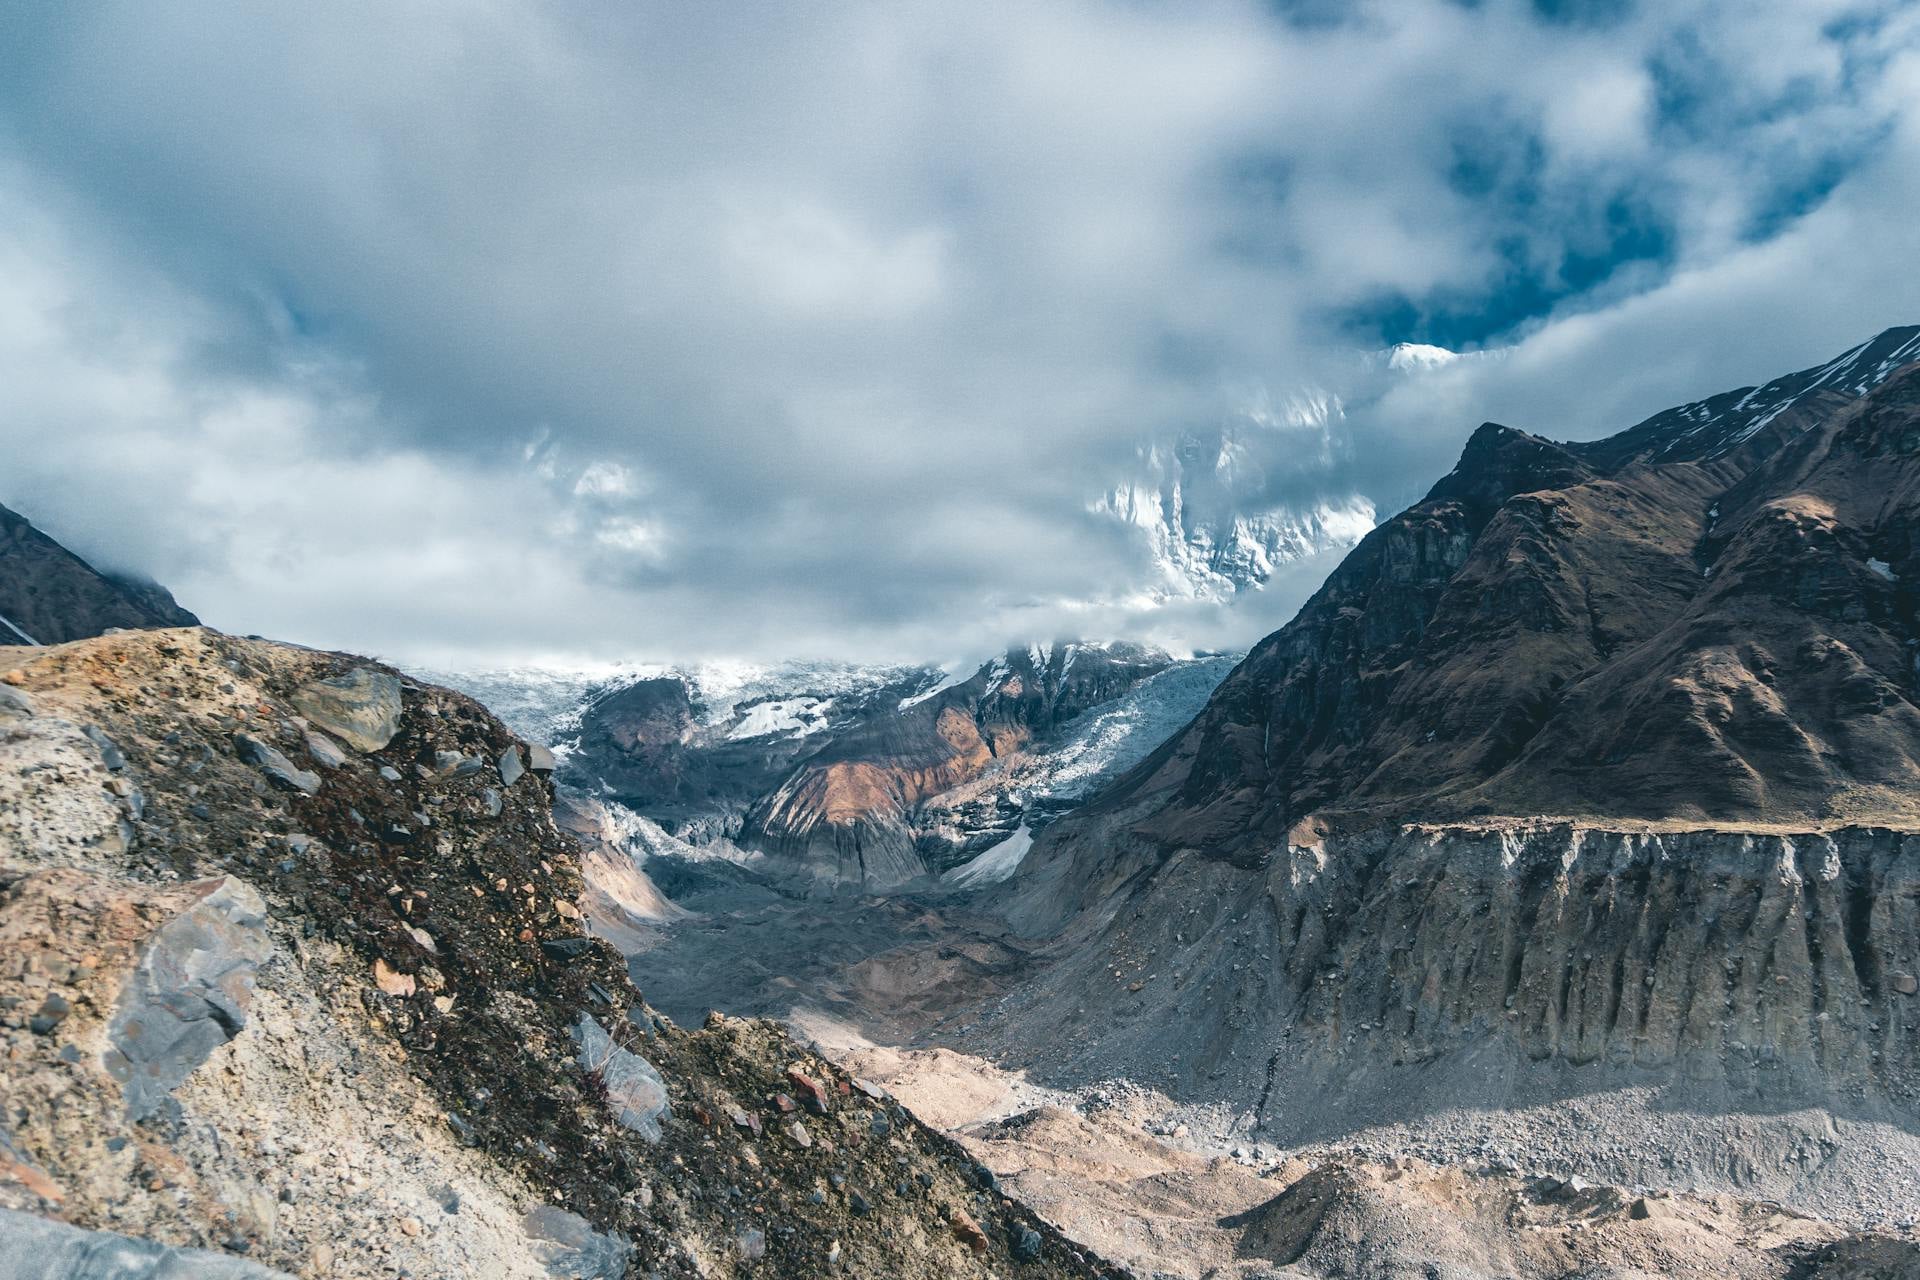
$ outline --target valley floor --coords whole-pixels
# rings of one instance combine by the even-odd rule
[[[1021,1070],[991,1061],[983,1026],[1011,993],[1048,980],[1048,956],[964,894],[824,899],[781,896],[728,864],[677,868],[649,864],[697,913],[651,932],[629,969],[650,1000],[684,1022],[712,1007],[779,1019],[850,1073],[882,1083],[925,1121],[954,1136],[1012,1192],[1080,1243],[1142,1276],[1215,1280],[1269,1277],[1593,1277],[1714,1276],[1735,1278],[1920,1275],[1920,1143],[1898,1125],[1811,1112],[1738,1118],[1676,1109],[1660,1089],[1610,1089],[1528,1105],[1413,1108],[1399,1122],[1356,1125],[1314,1141],[1273,1142],[1246,1103],[1210,1102],[1189,1086],[1177,1099],[1135,1079],[1090,1077],[1084,1051],[1057,1055],[1053,1069]],[[1769,1171],[1802,1169],[1798,1197]],[[1888,1170],[1905,1169],[1898,1195],[1882,1194]],[[1168,1025],[1169,1052],[1179,1053],[1179,1025]]]

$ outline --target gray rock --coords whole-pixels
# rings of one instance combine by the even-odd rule
[[[397,677],[361,667],[337,677],[308,684],[293,692],[292,703],[315,724],[362,753],[384,749],[397,733],[403,712],[401,685]]]
[[[517,744],[512,744],[501,755],[498,760],[498,766],[503,785],[511,787],[525,772]]]
[[[118,772],[124,769],[127,763],[125,755],[106,733],[96,726],[87,725],[82,732],[98,747],[102,762],[109,771]]]
[[[7,1280],[291,1280],[286,1274],[246,1260],[204,1250],[174,1247],[109,1232],[91,1231],[21,1212],[0,1208],[0,1276]]]
[[[498,818],[503,811],[504,805],[503,799],[499,791],[490,787],[483,791],[482,799],[489,817]]]
[[[610,1106],[619,1122],[653,1143],[662,1138],[661,1120],[672,1116],[664,1080],[647,1060],[616,1045],[609,1033],[590,1015],[582,1014],[571,1032],[578,1048],[577,1060],[582,1069],[600,1076]]]
[[[399,771],[388,765],[382,765],[378,771],[379,776],[384,780],[390,782],[399,782],[403,779]]]
[[[345,765],[347,757],[343,748],[325,735],[313,730],[308,730],[305,735],[305,745],[310,758],[316,763],[327,769],[339,769]]]
[[[530,768],[536,773],[547,774],[554,772],[556,765],[555,759],[549,747],[538,744],[529,744],[527,749]]]
[[[597,1232],[579,1215],[548,1206],[539,1206],[524,1216],[521,1225],[531,1245],[531,1250],[553,1276],[571,1280],[622,1280],[631,1252],[631,1244],[625,1236]]]
[[[122,990],[108,1032],[109,1046],[101,1057],[104,1070],[121,1085],[129,1117],[137,1120],[151,1114],[180,1082],[245,1026],[256,969],[271,954],[272,944],[265,931],[265,905],[253,889],[234,877],[199,883],[199,900],[154,932]]]
[[[1011,1232],[1011,1245],[1014,1258],[1019,1261],[1026,1262],[1037,1260],[1041,1254],[1043,1241],[1039,1232],[1022,1224],[1016,1224]]]
[[[32,699],[24,692],[11,686],[0,684],[0,719],[15,718],[31,718],[35,713]]]
[[[243,761],[256,766],[274,782],[287,789],[300,791],[310,795],[316,793],[322,784],[317,773],[297,768],[283,753],[246,733],[235,733],[233,739],[237,753]]]

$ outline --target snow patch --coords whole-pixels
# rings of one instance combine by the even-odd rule
[[[1889,582],[1897,581],[1897,576],[1888,562],[1875,558],[1869,558],[1865,561],[1867,569]]]
[[[774,735],[793,737],[805,736],[827,728],[830,722],[826,711],[833,704],[810,697],[764,702],[753,705],[727,735],[731,741]]]
[[[1008,837],[985,850],[969,861],[942,875],[942,883],[955,888],[968,888],[1004,882],[1015,874],[1031,848],[1033,841],[1030,829],[1024,822]]]

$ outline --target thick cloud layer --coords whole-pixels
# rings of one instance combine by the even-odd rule
[[[945,658],[1016,636],[1131,633],[1185,644],[1243,643],[1283,620],[1328,566],[1306,561],[1234,607],[1144,603],[1145,550],[1127,528],[1087,511],[1147,439],[1209,426],[1332,376],[1353,350],[1406,339],[1512,351],[1401,382],[1281,485],[1294,502],[1361,493],[1388,510],[1422,490],[1484,417],[1567,437],[1599,435],[1672,403],[1816,362],[1920,310],[1920,17],[1896,3],[1451,4],[915,4],[827,6],[39,6],[0,17],[0,496],[99,561],[154,574],[216,626],[418,659],[754,654]]]

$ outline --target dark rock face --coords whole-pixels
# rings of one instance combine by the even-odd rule
[[[1749,396],[1718,397],[1605,442],[1560,446],[1503,428],[1481,428],[1456,471],[1362,542],[1290,624],[1258,645],[1192,723],[1138,768],[1036,840],[1005,909],[1018,929],[1050,940],[1055,966],[992,1013],[994,1046],[1043,1070],[1155,1078],[1251,1107],[1265,1130],[1289,1142],[1466,1109],[1483,1114],[1649,1088],[1732,1136],[1772,1124],[1784,1148],[1815,1140],[1793,1110],[1894,1117],[1906,1133],[1920,1104],[1920,1066],[1910,1054],[1920,957],[1912,910],[1920,768],[1920,601],[1911,588],[1920,511],[1920,329],[1902,329],[1825,369],[1869,370],[1871,386],[1797,374],[1763,420],[1715,423]],[[1613,1098],[1603,1105],[1652,1136],[1608,1175],[1643,1183],[1670,1166],[1712,1180],[1711,1157],[1678,1148],[1685,1129]],[[1843,1185],[1851,1197],[1884,1175],[1864,1165],[1807,1177],[1792,1156],[1762,1156],[1751,1174],[1774,1195]]]
[[[110,628],[139,629],[198,625],[198,618],[178,606],[164,587],[127,576],[101,573],[37,529],[23,516],[0,506],[0,645],[53,644],[97,635]]]
[[[242,881],[229,877],[204,884],[197,903],[158,930],[147,946],[113,1016],[103,1067],[122,1087],[129,1117],[138,1119],[154,1113],[176,1087],[217,1048],[240,1033],[246,1024],[256,969],[271,953],[272,945],[264,929],[266,908],[256,892]]]
[[[1338,825],[1520,814],[1692,821],[1897,822],[1914,817],[1913,782],[1920,779],[1920,721],[1913,660],[1920,629],[1913,589],[1920,492],[1920,329],[1892,330],[1828,366],[1668,412],[1607,441],[1565,446],[1489,423],[1471,437],[1458,467],[1417,504],[1373,530],[1289,625],[1257,645],[1192,725],[1094,807],[1143,807],[1135,830],[1156,842],[1257,859],[1306,818]]]

